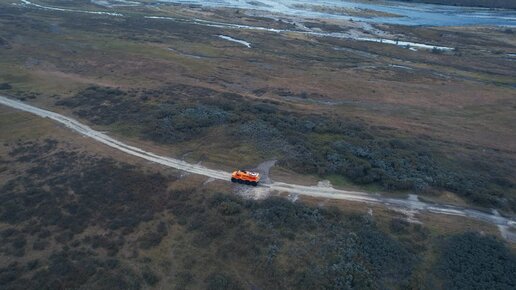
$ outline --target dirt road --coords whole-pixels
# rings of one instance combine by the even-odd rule
[[[272,191],[282,192],[327,199],[335,199],[381,205],[391,208],[414,211],[425,211],[440,214],[467,217],[497,225],[505,239],[516,243],[516,223],[515,219],[471,209],[441,204],[433,204],[420,201],[416,198],[401,199],[384,197],[363,192],[336,189],[330,186],[307,186],[277,182],[270,182],[260,186],[255,190],[263,192],[264,189]],[[106,145],[131,155],[139,157],[159,164],[188,172],[205,176],[216,179],[229,181],[231,176],[230,172],[207,168],[198,164],[192,164],[176,159],[158,155],[124,143],[81,123],[74,119],[57,113],[35,107],[0,95],[0,104],[37,115],[44,118],[48,118],[60,123],[72,130]]]

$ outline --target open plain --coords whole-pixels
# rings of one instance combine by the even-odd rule
[[[386,9],[324,7],[291,5],[286,9],[244,7],[141,1],[1,1],[0,8],[0,127],[0,284],[9,289],[81,289],[384,289],[466,289],[473,284],[495,289],[509,289],[515,285],[514,222],[516,207],[516,30],[508,19],[508,25],[406,25],[391,23],[410,16]],[[225,173],[238,168],[257,169],[267,173],[267,182],[255,189],[229,183]],[[69,130],[64,124],[73,118],[93,131]],[[467,210],[485,218],[428,209],[433,208]],[[465,274],[451,265],[457,260],[472,265]],[[37,108],[56,113],[56,119],[44,114],[32,115]],[[496,272],[485,273],[487,265],[499,265]],[[350,198],[337,197],[350,192]]]

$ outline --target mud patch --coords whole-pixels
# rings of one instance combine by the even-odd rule
[[[419,211],[414,209],[407,209],[391,207],[390,209],[396,212],[400,213],[404,215],[404,220],[410,223],[417,224],[422,224],[422,222],[417,219],[416,214],[419,214]]]
[[[208,178],[205,182],[204,180],[203,185],[205,185],[216,180],[216,179],[209,177],[211,178]]]
[[[512,221],[511,221],[506,225],[497,225],[498,228],[503,239],[504,239],[512,243],[516,243],[516,230],[515,232],[516,226],[516,222]],[[493,215],[498,216],[496,217],[501,217],[500,213],[496,210],[493,209]]]
[[[267,184],[273,183],[269,175],[270,171],[271,168],[276,164],[277,160],[269,160],[264,162],[263,162],[256,167],[251,170],[256,171],[260,173],[261,177],[260,183]]]
[[[299,196],[299,194],[295,193],[290,193],[287,197],[287,199],[291,201],[292,202],[296,202],[298,200]]]
[[[268,198],[270,195],[270,188],[266,187],[255,187],[243,185],[238,185],[234,187],[234,191],[236,195],[240,196],[246,199],[258,200],[262,200]]]
[[[326,188],[333,188],[333,187],[330,181],[328,180],[322,180],[317,183],[317,187]]]

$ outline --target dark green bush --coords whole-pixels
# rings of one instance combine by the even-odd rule
[[[15,224],[20,230],[10,227],[0,232],[0,255],[13,259],[26,255],[36,255],[41,258],[37,264],[30,263],[22,268],[15,266],[0,272],[1,289],[139,289],[143,279],[148,283],[157,283],[155,277],[148,273],[139,275],[116,260],[108,258],[116,255],[126,242],[123,237],[143,222],[151,220],[155,213],[165,209],[168,198],[167,186],[174,178],[156,174],[140,172],[128,164],[118,164],[112,160],[90,157],[72,152],[56,150],[55,142],[47,141],[41,142],[21,143],[15,145],[9,155],[11,164],[24,165],[27,169],[0,188],[0,218],[2,222]],[[168,232],[166,224],[162,221],[153,229],[141,231],[149,248],[157,245]],[[88,236],[83,239],[76,238],[88,227],[104,228],[105,234]],[[15,214],[8,212],[14,208],[18,209]],[[30,281],[20,276],[31,276]]]
[[[260,224],[267,228],[275,228],[295,230],[299,228],[310,228],[315,227],[324,219],[318,209],[296,204],[282,198],[269,198],[258,204],[256,206],[252,213],[253,218],[257,220],[259,224]]]
[[[207,287],[205,288],[208,290],[237,290],[244,289],[236,280],[225,274],[219,273],[212,273],[206,280]]]
[[[8,83],[1,83],[0,86],[0,90],[8,90],[12,88],[12,86]],[[1,46],[1,42],[0,40],[0,44]]]
[[[161,241],[167,234],[168,233],[166,225],[162,220],[157,226],[155,231],[151,231],[147,232],[140,238],[139,237],[139,242],[140,248],[145,249],[149,249],[155,247],[160,244]]]
[[[78,115],[98,124],[111,124],[119,122],[132,125],[139,130],[142,137],[163,143],[177,143],[201,137],[212,128],[224,125],[224,133],[231,139],[238,139],[238,143],[245,143],[256,148],[263,158],[279,158],[278,164],[302,173],[325,175],[335,174],[341,175],[358,184],[379,184],[386,190],[405,190],[424,192],[433,187],[453,191],[481,205],[509,207],[516,203],[504,201],[508,190],[513,190],[515,186],[504,170],[496,170],[497,162],[486,160],[460,160],[450,159],[439,152],[439,148],[445,147],[447,152],[450,146],[427,138],[407,137],[396,130],[388,132],[351,119],[297,112],[287,109],[272,101],[250,101],[239,95],[214,91],[206,88],[182,85],[174,85],[158,90],[126,93],[117,89],[93,87],[87,89],[70,99],[62,100],[57,103],[75,108]],[[292,92],[279,90],[278,94],[292,95]]]
[[[443,279],[445,289],[516,289],[516,257],[501,241],[489,236],[484,236],[474,233],[466,233],[451,237],[445,240],[442,246],[440,258],[437,267],[439,276]]]
[[[142,276],[145,283],[151,286],[153,286],[157,284],[159,282],[160,278],[154,273],[149,269],[147,268],[142,271]]]
[[[409,232],[410,223],[403,219],[397,218],[393,218],[395,219],[391,219],[389,226],[391,231],[397,234],[405,234]]]

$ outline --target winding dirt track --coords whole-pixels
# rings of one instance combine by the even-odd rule
[[[403,199],[389,198],[356,191],[349,191],[337,189],[331,187],[307,186],[277,182],[260,185],[260,189],[268,189],[272,191],[285,192],[318,198],[343,200],[381,205],[396,209],[414,211],[424,211],[441,214],[472,218],[493,224],[499,227],[502,234],[508,241],[516,241],[516,233],[509,230],[516,227],[516,221],[512,218],[501,217],[497,212],[491,214],[472,209],[440,204],[433,204],[420,201],[416,198]],[[124,143],[91,128],[70,117],[29,105],[0,95],[0,104],[37,115],[44,118],[48,118],[60,123],[72,130],[106,145],[129,154],[166,166],[188,172],[216,179],[229,181],[232,173],[219,170],[211,169],[198,164],[191,164],[181,160],[158,155]]]

